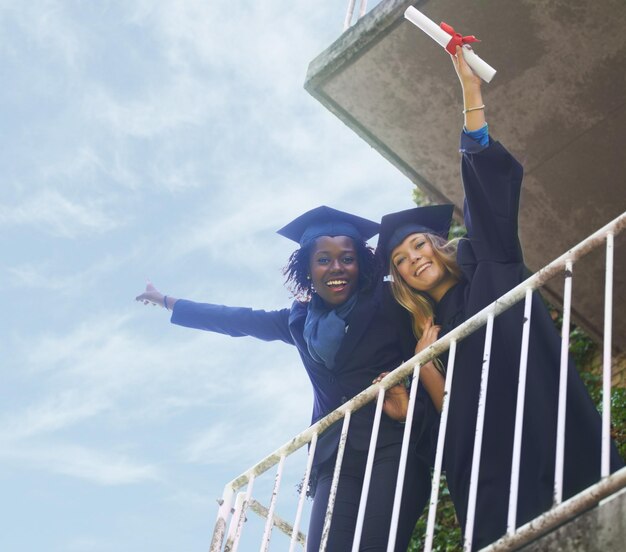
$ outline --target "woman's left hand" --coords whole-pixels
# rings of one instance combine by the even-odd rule
[[[397,421],[404,422],[408,411],[409,396],[406,387],[402,384],[398,384],[386,390],[383,406],[384,413],[391,418]],[[378,383],[390,372],[383,372],[374,379],[372,383]]]
[[[444,377],[438,371],[433,361],[429,361],[420,368],[420,380],[429,394],[433,403],[440,413],[442,409],[445,381]],[[441,327],[433,324],[433,318],[428,318],[424,326],[422,335],[419,340],[414,353],[419,353],[437,341]]]
[[[472,70],[465,60],[463,53],[463,48],[460,46],[456,46],[456,55],[450,55],[456,72],[462,86],[463,90],[476,89],[480,90],[482,83],[481,79]]]
[[[415,350],[415,354],[419,353],[437,341],[438,337],[441,327],[437,325],[434,325],[432,316],[426,320],[426,321],[422,330],[422,334],[417,343]]]

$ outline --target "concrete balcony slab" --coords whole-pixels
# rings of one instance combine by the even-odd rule
[[[626,210],[626,32],[626,4],[621,0],[485,0],[465,3],[458,0],[426,0],[419,2],[384,0],[309,64],[305,87],[309,92],[407,176],[435,202],[454,202],[459,216],[462,198],[459,174],[458,133],[462,124],[460,89],[450,62],[440,47],[402,17],[407,6],[414,5],[437,22],[444,20],[465,34],[474,34],[484,41],[476,46],[477,53],[499,71],[492,82],[483,89],[491,135],[503,142],[524,165],[526,174],[520,217],[520,229],[527,265],[535,271]],[[603,325],[604,253],[597,252],[577,265],[574,272],[574,319],[596,338],[601,338]],[[626,235],[616,239],[614,345],[623,352],[626,347]],[[547,291],[552,301],[560,302],[563,281],[554,280]]]

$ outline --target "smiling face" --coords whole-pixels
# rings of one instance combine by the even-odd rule
[[[391,261],[404,281],[413,289],[427,293],[437,303],[443,296],[457,281],[456,277],[451,274],[436,254],[431,242],[425,234],[415,233],[406,237],[401,244],[394,248],[391,254]]]
[[[329,308],[335,308],[349,299],[358,290],[359,270],[357,252],[353,240],[345,236],[323,236],[316,239],[311,254],[309,266],[312,284],[316,292]]]

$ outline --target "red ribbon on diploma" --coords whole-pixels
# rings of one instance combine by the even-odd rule
[[[481,41],[474,36],[475,35],[463,36],[459,33],[455,32],[454,28],[443,21],[440,26],[446,33],[450,34],[452,38],[448,43],[445,48],[450,54],[455,55],[456,53],[456,45],[461,46],[470,43],[479,42]]]

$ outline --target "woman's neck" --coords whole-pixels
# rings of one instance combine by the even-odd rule
[[[431,298],[435,303],[439,303],[446,293],[459,282],[458,278],[452,274],[448,273],[448,277],[441,281],[439,285],[435,288],[429,291],[429,294]]]

